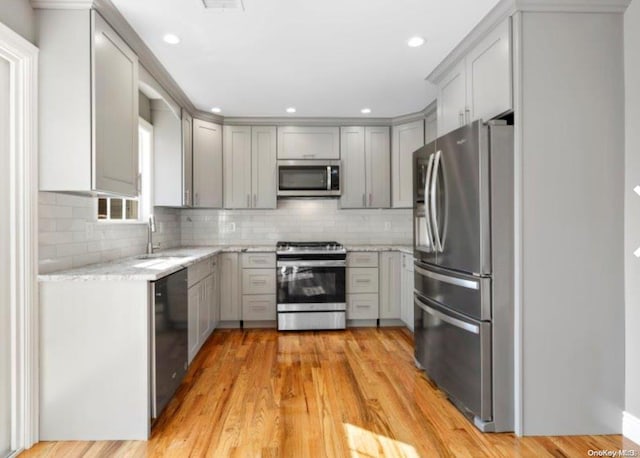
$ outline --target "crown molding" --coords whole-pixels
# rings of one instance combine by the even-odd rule
[[[89,9],[93,7],[94,1],[92,0],[31,0],[31,6],[35,9]]]
[[[391,124],[391,118],[385,118],[331,117],[224,117],[224,125],[249,126],[326,126],[330,127],[341,126],[387,126]]]
[[[621,14],[625,12],[631,0],[502,0],[495,6],[427,77],[426,80],[437,86],[448,73],[492,30],[504,20],[517,12],[596,13],[614,13]]]

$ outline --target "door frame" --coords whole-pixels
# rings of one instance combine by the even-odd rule
[[[38,220],[37,96],[38,76],[38,48],[0,22],[0,58],[10,62],[10,166],[8,171],[10,182],[9,210],[10,260],[10,294],[12,349],[12,448],[18,453],[38,441],[38,288],[37,280]]]

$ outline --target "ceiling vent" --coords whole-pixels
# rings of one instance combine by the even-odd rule
[[[205,8],[214,10],[223,11],[244,11],[243,0],[202,0]]]

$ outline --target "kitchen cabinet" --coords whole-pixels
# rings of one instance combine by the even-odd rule
[[[378,270],[377,268],[347,268],[347,290],[350,294],[367,293],[377,293],[379,285]]]
[[[347,320],[374,320],[378,319],[379,311],[379,298],[377,293],[371,293],[367,294],[347,294]]]
[[[242,253],[240,257],[241,268],[242,312],[242,319],[245,325],[252,326],[251,322],[255,322],[259,325],[264,325],[264,322],[271,322],[275,327],[276,313],[276,260],[275,253]]]
[[[188,360],[190,364],[204,343],[214,330],[217,320],[219,306],[218,297],[218,282],[217,257],[214,256],[188,267]]]
[[[401,319],[410,330],[414,331],[414,260],[413,255],[405,253],[401,253],[401,286],[400,290],[401,314]]]
[[[103,194],[131,197],[137,196],[139,191],[138,148],[138,58],[129,47],[96,11],[87,9],[64,10],[52,9],[36,9],[40,50],[39,57],[40,82],[39,91],[39,190],[69,192],[92,195]]]
[[[178,113],[163,100],[151,100],[151,115],[154,128],[154,205],[170,207],[188,207],[193,205],[192,192],[193,157],[192,142],[192,118],[184,109]]]
[[[493,30],[458,63],[438,84],[438,136],[443,135],[461,126],[478,119],[489,120],[512,109],[512,86],[511,29],[511,19],[507,18]]]
[[[322,127],[312,126],[306,127],[290,126],[278,127],[278,135],[277,158],[283,160],[326,159],[340,159],[340,129],[337,127]]]
[[[388,127],[343,127],[341,131],[342,145],[341,154],[342,158],[343,188],[340,202],[341,208],[389,208],[391,203],[390,176],[390,136]]]
[[[425,145],[425,121],[421,119],[413,122],[394,126],[392,130],[392,208],[413,208],[413,152],[421,147]]]
[[[276,209],[276,127],[224,126],[223,133],[224,207],[238,209],[251,208]]]
[[[193,123],[193,206],[197,208],[222,208],[223,203],[222,170],[222,126],[194,118]]]
[[[401,319],[401,253],[394,251],[380,253],[380,263],[379,272],[380,276],[379,285],[379,293],[380,297],[379,310],[379,319],[397,320]]]
[[[379,275],[378,262],[379,254],[376,252],[359,252],[347,252],[346,284],[347,308],[347,318],[350,322],[349,325],[354,326],[363,325],[368,326],[372,326],[371,320],[377,320],[379,317]]]
[[[239,261],[239,253],[223,253],[219,255],[220,263],[220,322],[238,322],[242,319],[241,312],[241,301]]]
[[[437,139],[438,135],[437,126],[437,112],[434,111],[429,115],[425,118],[424,141],[425,145],[430,143]]]

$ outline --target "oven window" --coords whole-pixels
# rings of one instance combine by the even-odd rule
[[[281,166],[279,169],[279,189],[283,191],[290,190],[327,190],[327,166]]]
[[[282,267],[278,269],[278,303],[296,304],[303,303],[342,303],[346,302],[345,286],[345,267],[328,267],[324,268],[316,267]]]

